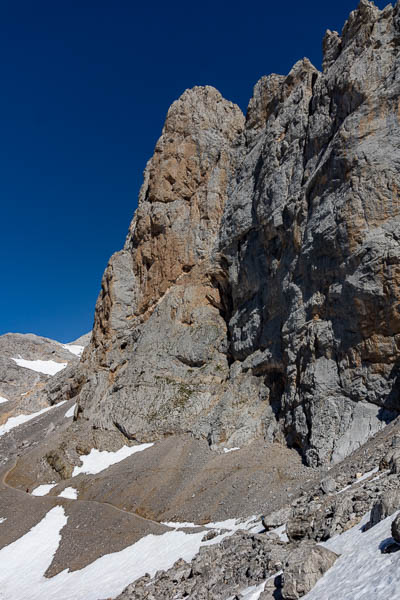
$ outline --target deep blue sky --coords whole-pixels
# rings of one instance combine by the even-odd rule
[[[245,111],[254,84],[262,75],[274,72],[286,74],[297,60],[306,55],[319,68],[321,61],[321,43],[326,28],[340,30],[350,11],[356,7],[357,1],[322,2],[315,0],[276,2],[204,0],[200,3],[121,0],[2,0],[0,7],[1,92],[0,97],[0,191],[2,200],[1,247],[0,334],[10,331],[32,332],[66,342],[91,329],[95,302],[100,286],[101,276],[110,255],[122,247],[135,208],[144,167],[160,134],[168,107],[186,88],[203,84],[213,85],[228,99],[238,103]],[[382,9],[388,2],[376,2]]]

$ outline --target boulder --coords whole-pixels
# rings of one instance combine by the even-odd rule
[[[327,477],[321,481],[321,490],[322,490],[324,494],[331,494],[335,493],[336,489],[336,484],[335,480],[331,477]]]
[[[390,470],[392,474],[399,474],[400,472],[400,451],[396,450],[393,454],[390,460],[389,465]]]
[[[378,500],[374,504],[372,508],[371,513],[370,520],[368,524],[368,528],[372,527],[387,517],[393,514],[396,510],[400,509],[400,489],[395,489],[393,490],[389,490]]]
[[[262,516],[262,523],[267,531],[281,526],[285,524],[290,518],[292,514],[292,509],[289,507],[285,507],[272,513],[266,516]]]
[[[399,516],[398,514],[392,523],[391,528],[391,530],[392,536],[396,542],[400,543],[400,513]]]
[[[284,570],[282,580],[283,584],[282,589],[282,598],[285,600],[296,600],[302,597],[309,592],[328,569],[332,567],[338,557],[338,555],[324,547],[309,543],[301,545],[289,554]]]
[[[311,536],[312,527],[310,520],[307,515],[299,515],[287,522],[286,532],[290,542],[296,542],[303,539]]]

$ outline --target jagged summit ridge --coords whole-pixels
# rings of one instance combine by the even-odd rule
[[[161,137],[146,168],[137,211],[130,228],[124,249],[112,257],[105,273],[97,305],[92,342],[78,370],[80,415],[100,427],[122,430],[127,435],[143,441],[172,433],[188,432],[207,439],[211,445],[240,445],[259,437],[284,441],[300,450],[310,465],[340,460],[398,414],[399,277],[399,91],[400,3],[380,11],[372,2],[362,1],[344,26],[342,33],[326,32],[322,74],[306,58],[298,62],[287,76],[271,75],[257,82],[246,116],[210,86],[189,89],[170,108]]]

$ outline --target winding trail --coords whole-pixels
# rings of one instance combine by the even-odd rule
[[[143,517],[137,513],[120,508],[108,502],[101,502],[93,500],[70,499],[47,494],[44,496],[40,496],[40,498],[52,499],[55,506],[60,505],[79,502],[83,505],[107,506],[117,513],[123,513],[150,525],[163,529],[165,531],[172,530],[172,528],[166,526],[156,521]],[[21,455],[17,455],[10,464],[9,460],[0,468],[0,472],[6,469],[1,475],[0,484],[17,494],[26,496],[33,498],[32,494],[9,484],[7,480],[17,465],[20,458],[28,458],[30,453],[29,451]],[[29,428],[48,418],[48,413],[46,413],[28,423],[22,425],[20,431],[18,427],[2,437],[5,442],[8,436],[24,432],[23,438],[25,436],[25,432],[22,427]],[[72,480],[65,480],[66,483]],[[63,404],[63,414],[65,409]]]
[[[102,506],[106,506],[110,507],[115,511],[132,516],[144,522],[164,528],[166,530],[173,530],[173,529],[158,522],[141,516],[136,513],[119,508],[108,502],[101,502],[93,500],[89,500],[71,499],[47,494],[44,496],[40,496],[41,498],[45,497],[49,499],[54,499],[57,503],[74,503],[79,502],[84,504],[88,504]],[[30,493],[10,485],[6,481],[8,477],[15,468],[20,457],[14,460],[11,466],[3,475],[0,482],[7,488],[19,494],[24,494],[25,496],[36,497]]]

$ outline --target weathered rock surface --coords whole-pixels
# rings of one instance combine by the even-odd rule
[[[328,478],[323,479],[321,483],[321,489],[324,494],[331,494],[335,493],[336,489],[336,484],[335,480],[331,477],[326,477]]]
[[[394,520],[392,523],[391,528],[392,536],[397,543],[400,543],[400,515],[398,515]]]
[[[118,596],[118,600],[158,600],[162,598],[169,599],[182,599],[188,597],[194,600],[223,600],[249,586],[262,583],[265,579],[281,569],[287,550],[286,545],[272,541],[264,536],[240,531],[229,537],[218,545],[201,548],[199,553],[190,564],[180,560],[169,571],[157,573],[153,579],[145,576],[126,588],[122,594]]]
[[[10,401],[17,404],[18,409],[27,411],[34,410],[42,405],[46,396],[45,386],[53,378],[49,375],[18,364],[13,359],[23,359],[27,361],[51,361],[68,366],[76,365],[79,361],[79,357],[59,342],[32,334],[22,334],[8,333],[0,337],[0,395]],[[72,344],[86,346],[89,342],[87,335],[81,338]],[[11,405],[3,404],[2,409],[7,412]],[[13,410],[17,406],[13,404]]]
[[[211,87],[197,87],[187,91],[169,109],[163,132],[145,172],[139,203],[123,250],[112,257],[104,275],[96,309],[93,337],[71,389],[78,395],[80,415],[98,427],[121,430],[128,437],[146,441],[168,434],[188,432],[207,439],[211,446],[238,447],[254,439],[283,440],[300,451],[310,466],[339,462],[399,414],[400,274],[399,190],[400,186],[399,65],[400,3],[380,11],[370,1],[362,0],[339,34],[326,32],[322,74],[305,59],[296,64],[287,77],[271,75],[257,82],[246,116]]]
[[[287,559],[282,579],[282,594],[283,600],[297,600],[309,592],[328,569],[332,567],[338,557],[338,555],[324,547],[313,544],[304,544],[292,551]]]
[[[383,495],[372,507],[370,520],[368,526],[372,527],[378,523],[382,520],[391,515],[395,512],[400,509],[400,489],[398,488],[396,489],[390,490]]]

